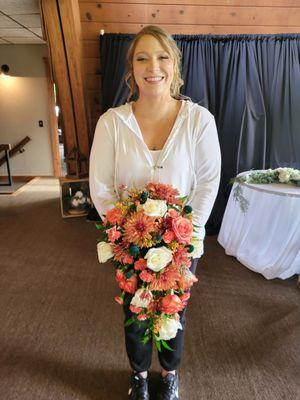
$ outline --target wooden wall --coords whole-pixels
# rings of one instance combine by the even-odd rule
[[[102,28],[108,33],[136,33],[144,26],[150,24],[160,25],[173,34],[229,34],[260,33],[266,34],[283,33],[300,33],[300,0],[147,0],[105,0],[101,1],[89,0],[79,0],[83,47],[83,58],[85,77],[86,94],[88,111],[91,117],[91,127],[94,128],[101,112],[99,44],[99,33]]]

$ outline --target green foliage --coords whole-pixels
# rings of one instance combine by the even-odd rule
[[[134,315],[133,317],[132,317],[125,322],[124,326],[127,327],[134,323],[136,319]]]

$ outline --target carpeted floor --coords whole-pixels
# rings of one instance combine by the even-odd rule
[[[123,340],[122,309],[112,298],[118,293],[111,264],[100,265],[97,260],[96,249],[97,231],[92,222],[86,222],[84,218],[61,219],[58,180],[43,178],[35,181],[17,196],[0,196],[0,375],[0,400],[126,400],[129,371]],[[205,254],[198,266],[199,283],[194,288],[188,311],[185,351],[180,370],[180,400],[299,400],[299,341],[300,335],[299,290],[296,286],[296,277],[285,281],[278,280],[268,281],[244,267],[232,257],[227,256],[214,237],[207,237]],[[159,369],[156,354],[153,354],[152,378],[155,383]]]

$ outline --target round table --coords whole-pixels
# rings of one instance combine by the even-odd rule
[[[238,183],[234,183],[226,208],[218,238],[218,242],[224,247],[226,254],[234,256],[244,265],[250,269],[261,274],[268,279],[278,278],[286,279],[296,274],[300,274],[300,188],[292,185],[280,184],[250,184],[246,183],[240,184],[245,198],[250,202],[247,211],[243,213],[238,202],[234,199],[233,192]],[[242,174],[247,174],[254,171],[247,171]]]

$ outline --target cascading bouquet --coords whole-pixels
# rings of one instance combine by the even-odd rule
[[[203,241],[192,235],[198,227],[192,223],[192,208],[185,204],[187,197],[179,197],[179,192],[171,186],[161,183],[149,182],[143,190],[134,189],[128,190],[125,186],[121,186],[122,194],[128,193],[124,200],[118,201],[113,208],[108,211],[101,222],[96,224],[102,235],[97,247],[99,262],[104,263],[111,258],[116,268],[116,280],[122,292],[120,296],[114,298],[120,305],[127,301],[133,316],[125,322],[125,326],[135,323],[147,323],[147,329],[142,340],[145,344],[153,337],[157,348],[161,352],[161,345],[167,349],[172,350],[166,342],[176,336],[178,329],[182,329],[178,313],[184,309],[190,296],[189,289],[197,279],[190,270],[191,258],[200,256],[202,252]]]

